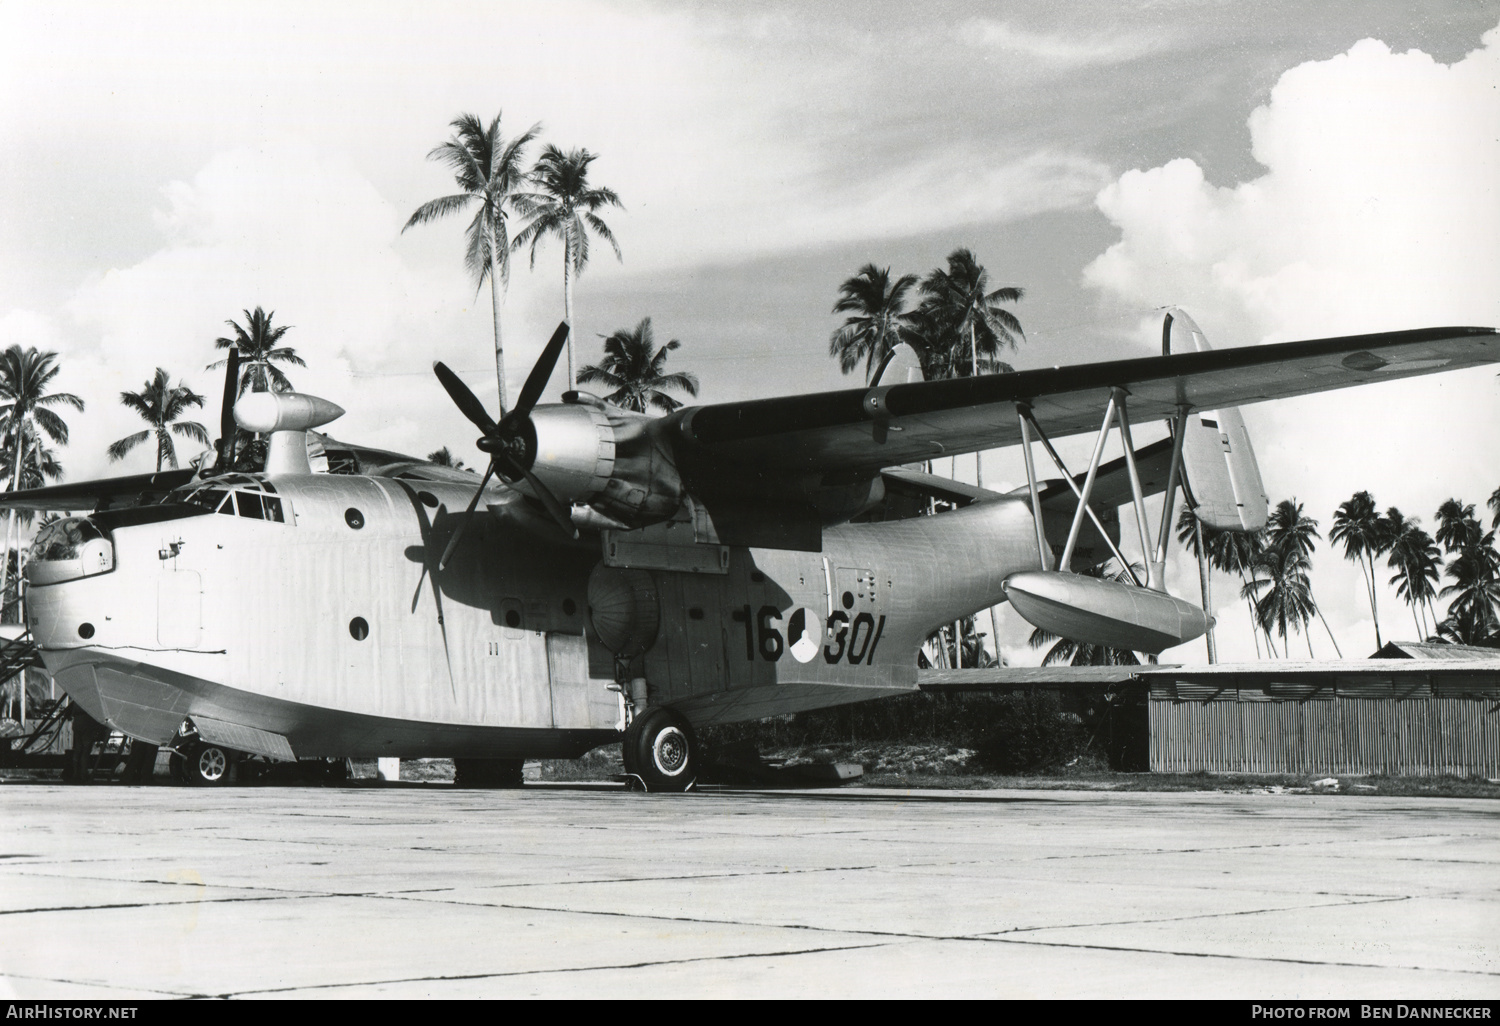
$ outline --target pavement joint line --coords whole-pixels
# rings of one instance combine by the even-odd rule
[[[1500,977],[1500,972],[1457,968],[1441,965],[1403,965],[1294,958],[1282,956],[1243,955],[1217,952],[1181,951],[1171,949],[1026,939],[1012,936],[968,936],[951,939],[978,942],[1044,946],[1088,950],[1111,951],[1245,962],[1261,962],[1328,967],[1374,969],[1387,971],[1440,972],[1469,976]]]
[[[165,995],[174,998],[189,998],[203,996],[190,993],[134,984],[123,985],[109,982],[81,980],[59,977],[47,977],[4,971],[0,971],[0,982],[7,979],[28,980],[47,983],[61,983],[105,989],[130,989]],[[24,999],[9,998],[5,999],[12,1005],[25,1003]],[[111,1001],[116,1000],[106,997],[95,999],[74,999],[80,1001]],[[54,997],[39,999],[57,1001]]]
[[[759,958],[775,958],[842,951],[865,950],[888,946],[884,943],[834,945],[812,948],[716,955],[677,959],[661,959],[627,963],[520,970],[507,972],[437,975],[339,983],[318,984],[290,987],[230,991],[211,996],[227,999],[238,997],[379,986],[408,983],[437,982],[512,978],[529,976],[637,969],[710,962],[717,962]]]
[[[310,898],[360,896],[371,895],[343,895],[308,893],[232,896],[218,898],[202,897],[180,900],[107,903],[75,906],[59,906],[0,910],[0,916],[86,911],[129,909],[145,909],[185,905],[242,903],[296,900]]]
[[[1366,963],[1196,952],[1023,938],[1015,935],[1019,930],[1002,934],[925,934],[857,928],[845,928],[795,923],[776,923],[592,909],[500,903],[487,904],[483,907],[580,915],[683,922],[705,925],[794,930],[888,938],[892,940],[1030,944],[1084,950],[1102,950],[1248,961],[1358,968],[1427,970],[1421,966],[1387,966],[1376,963]],[[1360,902],[1339,902],[1310,906],[1290,906],[1280,909],[1249,910],[1205,916],[1065,926],[1044,926],[1025,928],[1025,932],[1034,932],[1122,925],[1150,924],[1196,918],[1258,914],[1269,912],[1392,902],[1410,900],[1403,896]],[[1446,972],[1483,976],[1500,976],[1500,972],[1493,972],[1436,967]],[[476,903],[455,900],[453,904],[472,905]]]
[[[1363,900],[1337,901],[1320,903],[1291,905],[1177,916],[1155,917],[1062,925],[1030,926],[1016,927],[987,934],[973,935],[977,937],[995,937],[1047,930],[1085,929],[1115,926],[1148,925],[1210,919],[1219,919],[1284,912],[1305,911],[1315,909],[1340,908],[1408,901],[1413,899],[1410,895],[1368,897]]]

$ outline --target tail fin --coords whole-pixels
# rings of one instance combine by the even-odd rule
[[[1236,406],[1213,411],[1195,411],[1187,417],[1183,448],[1184,485],[1197,518],[1212,529],[1254,532],[1266,526],[1269,504],[1247,429]],[[1167,311],[1163,327],[1163,355],[1211,349],[1202,331],[1184,311],[1174,307]]]

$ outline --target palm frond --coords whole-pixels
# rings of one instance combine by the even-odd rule
[[[147,440],[151,433],[149,429],[146,429],[118,440],[107,447],[108,458],[112,461],[118,461],[122,459],[137,446]]]

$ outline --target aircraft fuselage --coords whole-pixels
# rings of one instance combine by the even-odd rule
[[[621,699],[610,687],[625,668],[637,682],[638,708],[671,705],[696,725],[737,721],[908,691],[916,687],[916,650],[936,626],[1000,601],[1004,577],[1039,565],[1027,503],[1005,499],[947,514],[826,529],[821,553],[706,545],[682,560],[607,534],[578,543],[526,527],[503,510],[476,517],[444,570],[436,561],[474,487],[459,482],[333,475],[241,477],[217,512],[176,502],[96,514],[88,521],[109,542],[109,569],[35,557],[29,570],[28,621],[54,679],[95,719],[150,742],[169,743],[186,718],[241,729],[244,749],[285,758],[317,756],[573,757],[620,736]],[[636,574],[658,621],[643,653],[620,664],[590,624],[591,578]]]

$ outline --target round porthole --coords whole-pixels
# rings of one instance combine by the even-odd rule
[[[78,627],[77,634],[84,639],[90,639],[95,633],[95,627],[91,623],[85,622]]]
[[[440,504],[439,500],[431,493],[427,491],[420,491],[417,496],[422,505],[428,508],[437,508]]]
[[[358,641],[365,640],[369,633],[369,627],[367,621],[363,618],[357,616],[350,621],[349,626],[349,630],[351,637]]]
[[[519,611],[512,609],[505,612],[505,621],[508,627],[515,629],[521,627],[521,617]]]
[[[350,528],[357,530],[363,527],[365,522],[362,512],[356,508],[351,507],[346,510],[344,515],[346,522]]]
[[[842,604],[845,609],[852,609],[854,602],[854,597],[852,593],[846,590],[842,595]]]
[[[570,598],[563,599],[562,607],[564,614],[571,617],[576,614],[577,608],[576,602]]]

